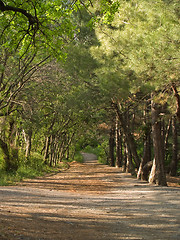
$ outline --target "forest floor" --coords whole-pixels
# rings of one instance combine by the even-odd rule
[[[161,187],[149,184],[138,180],[134,178],[129,174],[120,172],[119,168],[112,168],[108,166],[98,164],[93,154],[84,154],[86,161],[82,164],[74,162],[70,164],[70,168],[61,172],[30,180],[25,180],[15,186],[8,186],[0,187],[0,240],[119,240],[123,239],[146,240],[180,240],[180,189],[178,184],[179,178],[169,179],[171,187]]]

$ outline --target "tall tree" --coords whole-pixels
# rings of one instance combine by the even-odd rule
[[[156,178],[158,185],[162,185],[165,186],[167,185],[166,178],[165,167],[164,156],[165,158],[163,140],[162,131],[162,127],[160,117],[160,106],[152,100],[151,108],[152,110],[152,134],[153,138],[154,154],[155,161],[156,167]]]

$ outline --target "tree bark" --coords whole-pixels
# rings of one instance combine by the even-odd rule
[[[109,137],[109,162],[110,166],[114,167],[115,165],[114,149],[115,145],[115,130],[114,123],[111,127]]]
[[[130,148],[127,142],[126,145],[126,152],[127,158],[126,167],[126,171],[127,173],[131,173],[133,176],[135,173],[135,171],[132,160],[132,156]]]
[[[177,106],[176,111],[176,115],[179,122],[180,122],[180,96],[176,87],[176,84],[174,83],[172,83],[172,89],[174,93],[174,95],[176,99]]]
[[[178,141],[177,128],[176,117],[173,117],[172,122],[172,160],[170,166],[170,170],[169,174],[172,176],[176,176],[177,172],[178,160]]]
[[[148,180],[153,164],[153,161],[148,161],[143,167],[142,171],[141,180],[149,181]]]
[[[126,172],[127,162],[127,153],[125,140],[123,140],[123,163],[122,168],[123,172]]]
[[[151,171],[149,177],[148,182],[151,184],[156,182],[156,162],[154,158],[152,165],[151,164],[152,168],[151,166]]]
[[[144,147],[143,158],[142,158],[140,166],[138,171],[137,178],[137,179],[146,180],[148,179],[148,175],[147,177],[148,172],[144,169],[145,164],[151,161],[151,136],[150,134],[151,132],[149,128],[146,130],[144,142]]]
[[[50,137],[49,135],[46,139],[45,147],[44,160],[45,164],[48,164],[49,153],[50,141]]]
[[[147,96],[144,106],[143,116],[144,134],[144,138],[143,140],[144,144],[143,153],[143,157],[142,157],[140,166],[138,171],[137,178],[138,179],[144,180],[148,180],[149,170],[148,172],[146,168],[143,167],[150,161],[151,161],[151,125],[149,120],[149,116],[151,109],[150,105],[151,101],[150,100],[150,96]]]
[[[26,149],[25,156],[27,159],[30,155],[32,143],[32,130],[29,130],[27,134],[26,135]]]
[[[171,117],[166,128],[165,138],[164,142],[165,156],[165,162],[167,160],[168,156],[168,148],[169,142],[168,142],[171,130],[170,132],[172,124],[172,119]],[[170,171],[169,169],[168,171]]]
[[[116,138],[115,136],[116,142],[116,167],[121,167],[122,165],[122,156],[123,158],[122,153],[122,144],[121,133],[118,120],[116,117]]]
[[[161,130],[161,122],[159,118],[160,110],[160,106],[152,100],[151,106],[152,122],[152,133],[153,141],[154,155],[156,167],[156,177],[157,183],[158,185],[167,186],[165,169],[164,164],[164,155],[165,157],[164,150],[163,138]]]
[[[117,114],[122,128],[128,142],[129,146],[131,150],[131,153],[135,162],[137,168],[139,168],[140,163],[140,159],[137,153],[136,146],[136,144],[133,136],[129,130],[126,124],[123,116],[119,109],[118,105],[117,103],[113,103],[113,105],[115,109]]]

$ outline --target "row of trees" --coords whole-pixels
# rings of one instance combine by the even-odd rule
[[[179,65],[178,51],[179,45],[179,26],[178,5],[177,1],[159,1],[155,3],[151,1],[122,1],[119,6],[118,11],[115,13],[114,18],[109,24],[103,24],[104,19],[101,20],[101,26],[96,28],[96,35],[101,45],[91,48],[92,54],[101,64],[97,71],[97,75],[99,79],[106,96],[109,95],[109,100],[112,105],[112,111],[114,111],[117,117],[117,121],[116,126],[121,126],[115,128],[115,122],[112,124],[110,134],[110,148],[113,148],[114,143],[115,129],[117,133],[116,140],[121,142],[118,136],[123,136],[124,141],[125,159],[125,168],[128,165],[129,170],[133,172],[134,165],[138,170],[138,178],[142,178],[148,180],[148,176],[150,171],[149,182],[156,182],[160,185],[167,185],[166,180],[165,159],[170,154],[170,165],[168,170],[172,176],[177,173],[178,154],[177,135],[177,127],[176,118],[180,121],[180,97],[178,93],[179,81],[178,71]],[[121,165],[122,151],[117,142],[117,153],[118,165]],[[171,119],[172,124],[171,143],[168,147],[169,126],[169,119]],[[111,165],[115,165],[113,155],[114,151],[110,150],[110,159]],[[138,154],[138,148],[144,146],[141,154]]]
[[[43,156],[45,163],[53,166],[63,159],[73,159],[77,150],[77,146],[85,147],[87,136],[93,135],[97,145],[101,146],[106,154],[110,165],[121,167],[126,171],[135,173],[137,168],[137,177],[152,182],[156,182],[160,185],[166,185],[166,171],[173,175],[177,174],[179,156],[178,151],[179,147],[178,142],[180,114],[179,77],[179,61],[178,57],[179,45],[179,20],[178,1],[123,1],[108,1],[104,0],[94,1],[38,1],[34,0],[26,2],[20,1],[0,1],[1,19],[1,29],[0,66],[1,70],[0,83],[0,146],[4,155],[6,170],[17,169],[19,152],[23,152],[27,162],[31,152],[37,152]]]

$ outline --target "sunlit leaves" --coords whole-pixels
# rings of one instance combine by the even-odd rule
[[[75,5],[67,4],[63,1],[59,0],[57,1],[34,0],[30,1],[15,1],[17,2],[11,1],[5,2],[5,4],[24,10],[34,18],[38,21],[32,25],[30,21],[23,13],[14,11],[4,11],[1,15],[1,24],[0,36],[1,46],[4,44],[11,51],[16,50],[20,50],[19,54],[24,55],[28,48],[44,48],[48,53],[60,58],[64,57],[63,54],[63,49],[70,39],[72,39],[74,36],[76,26],[74,26],[72,17],[72,13],[77,10]]]
[[[104,24],[102,19],[102,25],[97,24],[96,33],[101,44],[100,47],[92,48],[92,53],[94,58],[104,65],[104,69],[107,67],[107,71],[111,72],[118,71],[122,72],[125,70],[130,69],[134,71],[136,75],[136,78],[132,79],[131,86],[131,90],[136,86],[151,85],[155,87],[155,89],[160,88],[172,81],[170,77],[173,74],[175,82],[178,80],[179,58],[179,41],[180,33],[179,20],[177,16],[177,1],[143,1],[119,1],[120,4],[113,17],[113,20],[108,24]],[[111,65],[108,64],[108,58]],[[102,77],[104,71],[102,71]]]

